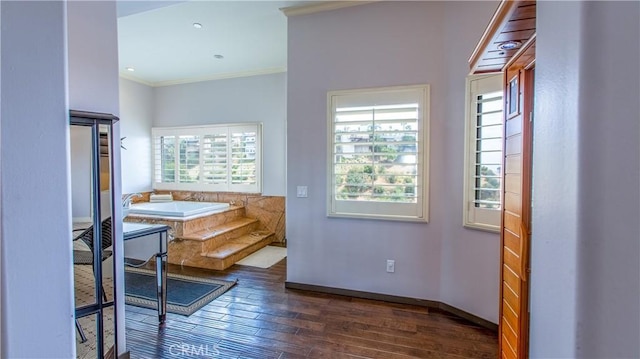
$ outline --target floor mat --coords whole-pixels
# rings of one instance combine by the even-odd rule
[[[235,263],[241,265],[257,267],[262,268],[268,268],[275,264],[279,262],[287,256],[287,248],[272,246],[267,246]]]

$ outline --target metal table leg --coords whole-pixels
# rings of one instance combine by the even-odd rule
[[[167,233],[160,233],[160,250],[156,257],[156,269],[157,289],[158,311],[159,323],[161,324],[165,322],[166,318],[167,292],[167,254],[166,249]]]

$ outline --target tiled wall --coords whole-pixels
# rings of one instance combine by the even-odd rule
[[[235,203],[237,205],[244,205],[247,217],[260,220],[260,230],[269,230],[275,233],[275,242],[284,243],[286,237],[285,232],[285,196],[263,196],[259,194],[216,192],[169,191],[156,191],[155,194],[164,194],[171,193],[174,200]],[[140,202],[149,201],[150,192],[144,192],[142,198],[134,198],[134,202]]]

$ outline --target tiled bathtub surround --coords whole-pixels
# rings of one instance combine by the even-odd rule
[[[245,213],[247,217],[259,220],[259,225],[258,230],[267,230],[275,233],[275,243],[284,243],[286,237],[285,232],[285,200],[284,196],[263,196],[259,194],[211,192],[171,191],[156,191],[155,194],[166,194],[171,193],[174,200],[179,201],[223,202],[245,207]],[[134,198],[133,203],[149,201],[149,197],[152,192],[144,192],[142,198]]]

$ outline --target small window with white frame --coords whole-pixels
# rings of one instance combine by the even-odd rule
[[[416,85],[366,89],[334,91],[328,93],[328,207],[328,216],[428,222],[428,188],[429,85]]]
[[[260,193],[262,172],[261,163],[261,124],[232,124],[230,125],[217,125],[152,128],[154,177],[153,188],[161,190],[180,190]]]
[[[503,97],[502,74],[471,76],[467,78],[466,132],[465,178],[464,201],[464,223],[466,227],[499,232],[501,217],[501,199],[503,160],[503,130],[504,104]]]

